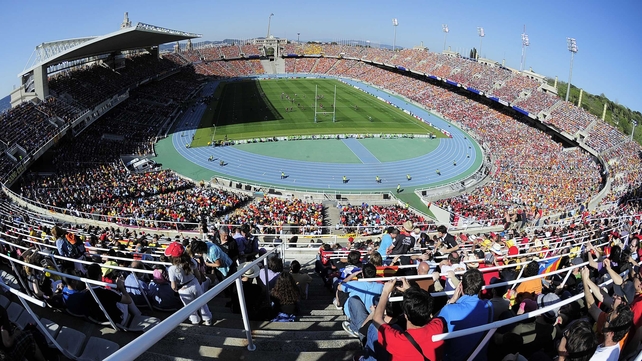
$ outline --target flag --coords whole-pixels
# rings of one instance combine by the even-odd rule
[[[554,258],[547,261],[541,262],[539,264],[539,274],[543,274],[552,272],[557,270],[561,261],[561,257],[556,257],[558,258]]]
[[[398,266],[378,266],[380,267],[376,267],[376,276],[379,277],[391,277],[395,275],[398,270]]]

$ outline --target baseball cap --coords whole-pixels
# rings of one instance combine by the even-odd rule
[[[114,269],[105,267],[101,267],[101,269],[103,277],[107,276],[108,275],[114,271]],[[114,261],[108,261],[104,263],[104,265],[109,266],[118,266],[118,264]]]
[[[614,294],[619,296],[623,298],[626,302],[630,304],[632,302],[635,295],[635,288],[632,282],[626,281],[628,282],[625,282],[621,285],[615,285],[613,286]]]
[[[537,303],[540,308],[546,307],[554,304],[560,301],[560,298],[556,294],[552,293],[542,294],[538,295],[537,299]],[[557,316],[559,311],[559,307],[557,307],[541,315],[550,320],[554,320]]]
[[[155,269],[153,272],[153,279],[155,283],[163,283],[167,282],[167,279],[164,277],[163,272],[161,269]]]
[[[164,252],[165,256],[174,257],[179,257],[183,254],[184,250],[184,247],[178,242],[173,242],[168,245]]]
[[[511,256],[519,254],[519,249],[515,246],[511,246],[508,250],[508,255]]]

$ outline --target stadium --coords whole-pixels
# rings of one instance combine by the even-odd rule
[[[367,45],[293,41],[269,36],[217,45],[198,41],[200,34],[129,21],[127,14],[119,30],[105,35],[43,43],[36,48],[36,61],[20,73],[21,86],[11,94],[11,108],[2,114],[0,177],[3,183],[2,201],[0,311],[4,359],[137,360],[382,360],[386,359],[475,360],[545,360],[565,353],[568,359],[587,359],[602,352],[622,360],[642,360],[642,289],[639,271],[641,146],[610,124],[562,98],[541,74],[509,68],[490,59],[462,57],[454,51],[433,52],[423,48],[390,50]]]

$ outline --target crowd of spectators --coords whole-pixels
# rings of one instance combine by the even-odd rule
[[[48,116],[39,110],[39,106],[31,102],[26,102],[0,115],[0,123],[3,127],[0,131],[0,140],[8,147],[15,144],[21,146],[28,153],[36,150],[50,140],[56,134],[61,130],[54,122],[50,121]]]
[[[240,58],[240,52],[241,50],[239,46],[235,44],[231,44],[233,45],[228,45],[219,47],[218,49],[225,58],[226,59]]]
[[[359,234],[372,234],[381,233],[383,229],[392,226],[400,225],[407,221],[411,221],[415,224],[425,225],[426,220],[412,211],[399,205],[371,205],[363,203],[360,205],[354,205],[348,204],[341,207],[339,212],[340,220],[340,224],[348,233],[355,232]]]
[[[580,131],[584,130],[597,118],[568,102],[563,102],[552,111],[550,117],[546,119],[546,122],[556,127],[573,135]]]
[[[602,199],[602,203],[611,203],[616,202],[625,194],[639,188],[642,183],[642,147],[634,141],[628,141],[611,148],[602,154],[603,158],[608,165],[611,181],[611,189],[608,195]]]
[[[246,207],[238,209],[231,214],[225,216],[225,223],[232,224],[242,224],[247,223],[253,225],[265,234],[278,234],[287,229],[295,228],[299,234],[320,234],[323,232],[324,220],[324,208],[322,204],[318,203],[308,202],[298,199],[283,199],[275,197],[265,197],[251,204]]]
[[[360,339],[365,348],[354,358],[361,360],[420,359],[420,354],[435,360],[464,360],[477,346],[485,334],[481,332],[443,341],[431,341],[433,335],[467,329],[500,320],[506,320],[547,307],[550,311],[500,327],[475,359],[480,360],[553,360],[557,356],[572,360],[616,360],[634,356],[639,352],[642,308],[638,245],[641,237],[641,221],[636,217],[625,219],[601,219],[594,212],[561,225],[530,228],[523,232],[512,230],[500,233],[450,235],[441,225],[432,239],[409,231],[413,224],[405,225],[400,229],[389,228],[380,240],[350,243],[349,248],[339,252],[346,258],[332,257],[339,249],[325,245],[320,248],[316,269],[320,276],[336,283],[334,305],[343,309],[347,319],[343,324],[344,331]],[[400,247],[404,253],[416,254],[406,260],[416,259],[416,267],[402,268],[404,258],[395,256]],[[377,282],[377,275],[397,276],[388,282]],[[569,278],[565,273],[548,275],[552,270],[570,269]],[[564,301],[583,293],[583,297],[573,302]],[[614,282],[601,289],[597,286],[609,280]],[[411,275],[425,276],[410,280],[402,277]],[[516,287],[499,284],[516,281]],[[485,290],[481,289],[492,284],[500,286]],[[394,296],[400,296],[404,301],[393,301]],[[373,299],[381,293],[379,304]],[[441,291],[455,291],[446,295]]]
[[[177,64],[165,58],[156,58],[152,55],[141,55],[125,59],[125,67],[116,71],[100,65],[93,65],[81,70],[75,69],[71,71],[57,73],[49,79],[50,90],[59,97],[68,97],[85,109],[92,109],[105,100],[146,79],[157,76],[176,68]]]
[[[590,147],[600,153],[627,141],[628,137],[618,130],[618,129],[607,123],[601,122],[590,129],[586,143]]]

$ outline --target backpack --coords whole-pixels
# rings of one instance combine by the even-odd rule
[[[66,247],[65,246],[67,255],[62,255],[70,258],[79,259],[84,253],[84,247],[79,237],[72,233],[67,233],[64,239]],[[82,247],[82,252],[80,248],[80,247]]]
[[[259,249],[258,248],[258,237],[252,235],[248,238],[246,238],[245,245],[245,254],[258,253]]]

